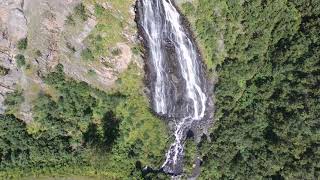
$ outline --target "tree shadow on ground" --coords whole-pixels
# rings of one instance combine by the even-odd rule
[[[86,144],[99,148],[106,149],[111,149],[114,143],[118,137],[119,135],[119,125],[120,121],[116,118],[113,112],[109,111],[104,116],[102,120],[102,124],[98,125],[93,123],[90,124],[88,129],[86,133],[84,135],[84,140]],[[99,126],[102,126],[102,131],[100,130],[99,132]]]

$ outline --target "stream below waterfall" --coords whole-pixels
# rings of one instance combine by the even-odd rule
[[[136,7],[137,18],[136,19],[138,26],[139,34],[146,49],[145,57],[146,71],[146,84],[150,92],[150,100],[153,111],[157,114],[170,122],[174,138],[173,141],[166,154],[166,159],[161,168],[166,173],[174,175],[180,175],[183,171],[184,142],[189,131],[196,135],[201,135],[211,122],[213,109],[210,91],[210,86],[206,77],[204,65],[200,54],[191,32],[187,26],[185,18],[181,16],[174,3],[170,0],[138,0]]]

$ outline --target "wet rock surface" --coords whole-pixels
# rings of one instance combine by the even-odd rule
[[[151,104],[155,113],[167,120],[170,127],[175,137],[174,142],[166,154],[167,158],[161,169],[168,174],[177,175],[181,174],[183,170],[183,145],[188,133],[192,132],[196,140],[199,141],[202,134],[207,132],[207,130],[212,123],[213,118],[212,85],[207,79],[205,72],[205,68],[199,51],[193,37],[192,33],[188,27],[188,23],[184,17],[180,15],[173,2],[169,1],[157,0],[148,1],[142,0],[138,0],[136,6],[136,21],[138,25],[139,35],[146,49],[145,56],[146,85],[148,89]],[[165,105],[160,103],[165,102]],[[195,164],[200,165],[200,163]]]

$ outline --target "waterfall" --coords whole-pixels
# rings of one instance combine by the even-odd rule
[[[137,12],[138,18],[137,22],[147,50],[146,59],[148,86],[150,90],[150,97],[152,108],[157,114],[166,118],[172,121],[174,125],[174,141],[166,154],[166,160],[162,166],[164,171],[171,174],[181,174],[184,149],[183,151],[183,145],[187,132],[200,124],[205,119],[207,111],[206,107],[209,101],[207,90],[207,84],[201,58],[198,51],[191,34],[186,27],[180,14],[171,0],[138,0],[137,5]]]

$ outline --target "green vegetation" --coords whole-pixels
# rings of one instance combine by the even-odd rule
[[[183,12],[191,18],[210,74],[219,78],[215,88],[215,124],[209,137],[204,136],[197,148],[191,138],[185,142],[185,172],[190,175],[196,153],[203,159],[202,170],[199,179],[320,179],[320,120],[320,62],[320,2],[316,0],[301,1],[297,0],[259,0],[245,1],[215,0],[200,0],[182,4]],[[143,93],[143,73],[136,65],[131,64],[127,72],[121,74],[115,88],[107,93],[91,87],[87,84],[66,78],[62,66],[58,65],[56,71],[48,74],[44,79],[53,94],[40,92],[32,106],[33,121],[26,124],[15,116],[24,100],[23,91],[16,91],[8,95],[5,102],[7,108],[6,115],[0,115],[0,179],[20,178],[22,176],[68,176],[78,175],[99,177],[105,179],[169,179],[165,175],[155,173],[143,174],[142,169],[146,166],[157,166],[162,164],[169,139],[164,122],[155,117],[149,110],[148,102]],[[111,8],[106,9],[97,1],[93,0],[98,24],[86,41],[87,48],[80,54],[84,60],[93,60],[103,56],[118,55],[122,52],[108,50],[114,48],[117,42],[123,41],[123,29],[126,25],[129,15],[124,13],[128,8],[128,0],[110,0]],[[75,7],[75,13],[67,17],[66,23],[71,24],[87,20],[88,16],[84,3]],[[25,57],[21,53],[15,57],[19,67],[26,66]],[[27,49],[27,38],[18,42],[18,50]],[[142,51],[141,46],[132,47],[133,54],[139,55]],[[0,67],[0,75],[7,74],[6,69]],[[75,53],[75,48],[70,44],[65,45]],[[87,75],[94,76],[96,72],[89,70]]]
[[[96,71],[92,69],[91,68],[88,72],[88,75],[91,76],[95,76],[96,75]]]
[[[164,160],[163,154],[165,153],[167,146],[167,131],[164,123],[153,116],[148,107],[148,101],[144,96],[142,91],[143,87],[143,83],[141,80],[141,70],[135,65],[131,65],[126,73],[122,75],[118,83],[121,88],[119,89],[118,93],[128,98],[123,101],[122,100],[116,108],[117,117],[122,120],[119,126],[121,136],[118,140],[118,144],[112,151],[110,162],[104,166],[111,172],[117,172],[119,176],[117,177],[122,179],[130,177],[130,174],[141,174],[140,168],[146,165],[152,165],[159,166]]]
[[[167,144],[166,130],[163,122],[154,117],[149,111],[146,100],[141,89],[143,85],[140,70],[135,65],[131,65],[129,70],[118,80],[118,87],[109,94],[93,88],[83,82],[77,82],[64,76],[63,65],[58,65],[56,71],[49,74],[45,79],[45,83],[55,89],[57,93],[54,97],[41,92],[33,105],[33,121],[27,124],[10,115],[12,110],[18,108],[23,101],[22,92],[15,92],[6,98],[6,106],[11,110],[7,115],[0,117],[0,178],[17,178],[21,176],[57,175],[61,176],[84,175],[115,179],[131,177],[142,178],[141,170],[146,165],[161,164]]]
[[[319,144],[320,140],[319,119],[320,105],[319,101],[320,69],[319,59],[320,55],[320,33],[320,2],[316,0],[301,1],[295,0],[266,1],[264,0],[244,1],[210,0],[198,1],[197,12],[195,16],[197,33],[205,49],[205,57],[209,67],[216,72],[219,79],[215,89],[216,105],[216,122],[210,136],[211,143],[204,138],[201,144],[201,154],[204,160],[201,176],[201,179],[320,179],[320,167]]]
[[[26,125],[22,122],[12,116],[0,116],[0,128],[1,132],[0,141],[0,155],[1,159],[0,164],[0,177],[5,178],[17,178],[23,175],[29,175],[36,171],[46,173],[42,171],[50,171],[50,169],[59,168],[63,165],[82,161],[79,150],[72,150],[66,136],[58,136],[51,135],[46,132],[41,132],[41,136],[34,137],[28,133]],[[28,172],[28,170],[32,170],[34,172]],[[23,168],[24,172],[20,172]]]
[[[65,24],[70,26],[74,27],[78,24],[88,20],[89,15],[88,14],[85,5],[82,3],[80,3],[74,7],[73,12],[68,15],[65,20]]]
[[[82,3],[80,3],[76,5],[71,13],[67,16],[66,15],[65,24],[69,26],[68,28],[71,29],[79,27],[79,25],[84,23],[84,22],[88,20],[89,16],[88,12],[87,11],[86,6]]]
[[[54,177],[70,177],[76,176],[94,177],[105,179],[125,179],[160,178],[165,179],[166,175],[153,173],[143,174],[142,170],[146,165],[158,168],[164,160],[164,156],[169,140],[165,124],[150,112],[149,105],[143,91],[143,72],[137,65],[131,64],[128,70],[121,75],[114,87],[106,92],[93,88],[83,82],[76,81],[65,76],[62,65],[58,65],[55,71],[47,74],[43,79],[45,88],[38,89],[31,102],[33,120],[29,122],[24,122],[18,118],[24,115],[20,111],[25,106],[24,98],[26,91],[24,93],[17,91],[7,97],[6,104],[8,110],[4,116],[0,116],[0,179],[18,179],[26,176],[32,179],[37,179],[41,176]],[[95,14],[97,18],[97,25],[91,34],[85,41],[87,48],[80,54],[84,60],[91,60],[114,55],[118,55],[122,52],[115,47],[118,42],[127,42],[124,36],[124,26],[128,27],[129,9],[133,3],[126,0],[110,0],[111,8],[105,9],[95,1],[89,4],[95,4]],[[89,15],[86,8],[88,0],[83,4],[79,4],[67,18],[65,22],[70,31],[82,25]],[[70,52],[75,52],[75,47],[70,43],[65,43]],[[88,69],[88,76],[94,77],[96,72]],[[41,52],[34,49],[33,55],[41,57]]]
[[[98,90],[90,88],[86,83],[79,83],[65,78],[61,65],[59,65],[56,72],[49,74],[45,79],[46,83],[57,89],[59,93],[58,98],[54,99],[49,95],[41,93],[35,102],[33,109],[34,118],[32,122],[25,125],[17,119],[7,116],[1,118],[1,133],[5,133],[0,139],[6,144],[0,144],[1,154],[0,169],[0,177],[7,177],[24,175],[32,173],[39,174],[37,173],[45,174],[57,169],[57,172],[62,168],[81,166],[85,166],[89,163],[86,146],[89,144],[89,138],[84,138],[85,134],[89,132],[89,127],[96,123],[106,124],[113,116],[107,113],[108,109],[116,103],[118,98],[114,96],[109,96]],[[20,105],[23,100],[20,92],[16,92],[8,96],[5,103],[11,111]],[[112,127],[106,127],[105,131],[109,130],[108,138],[117,138],[111,135],[115,130],[116,126]],[[98,143],[106,139],[104,129],[96,142]],[[72,171],[77,170],[69,168],[68,171]],[[12,174],[10,170],[16,170]],[[8,135],[14,132],[12,136]]]
[[[86,11],[86,9],[84,5],[84,4],[81,3],[77,5],[74,10],[75,12],[75,16],[76,14],[79,18],[80,17],[81,20],[86,21],[88,19],[88,15]],[[69,19],[67,17],[67,22],[71,20],[71,22],[72,24],[72,19],[70,19],[70,18],[68,15]]]
[[[186,2],[182,4],[182,8],[184,12],[184,14],[189,16],[195,13],[195,9],[194,5],[190,2]]]
[[[24,50],[27,49],[28,43],[28,39],[26,38],[22,38],[24,39],[19,40],[17,44],[17,48],[20,50]]]
[[[104,11],[106,11],[101,5],[96,3],[95,6],[95,15],[98,17],[102,17],[104,13]]]
[[[187,139],[184,145],[185,149],[184,164],[184,171],[185,175],[189,175],[192,173],[194,162],[195,164],[195,160],[197,153],[196,155],[197,150],[196,148],[197,146],[193,138],[191,139]]]
[[[9,71],[10,70],[4,67],[0,66],[0,77],[3,76],[7,75]]]
[[[14,115],[19,109],[19,105],[24,101],[24,97],[22,96],[23,92],[22,90],[17,90],[13,92],[8,94],[6,97],[5,101],[4,102],[5,107],[6,105],[7,111],[6,109],[6,114]]]
[[[20,54],[19,54],[15,56],[16,62],[18,67],[20,68],[24,66],[26,64],[24,55]]]
[[[72,53],[75,53],[76,51],[75,47],[69,42],[68,43],[67,41],[66,46]],[[88,56],[88,55],[85,55],[81,54],[84,59],[86,57],[84,56]],[[89,58],[92,58],[92,55],[91,57],[89,53],[89,55]],[[84,51],[83,53],[85,53]]]
[[[131,48],[131,49],[133,53],[133,54],[137,55],[141,55],[143,51],[143,49],[142,45],[139,44],[135,46]]]
[[[94,57],[91,50],[88,48],[87,48],[83,50],[82,49],[81,56],[83,60],[87,60],[91,61],[94,60]],[[73,50],[73,48],[70,49]]]
[[[76,24],[76,23],[72,15],[73,14],[71,14],[67,16],[65,22],[68,26],[69,25],[75,26]]]
[[[35,53],[36,57],[41,57],[42,55],[41,51],[40,50],[36,50]]]
[[[130,2],[122,0],[112,0],[108,1],[110,8],[105,9],[102,5],[103,1],[96,0],[96,1],[91,2],[95,4],[94,9],[95,14],[97,22],[97,25],[85,41],[86,44],[91,51],[95,60],[102,56],[112,56],[114,52],[109,50],[115,48],[118,42],[126,41],[123,34],[128,32],[124,32],[124,27],[128,25],[128,18],[131,18],[127,12],[130,7]]]
[[[117,48],[113,48],[111,52],[111,53],[113,56],[117,56],[121,55],[122,51],[121,53],[121,49]]]

